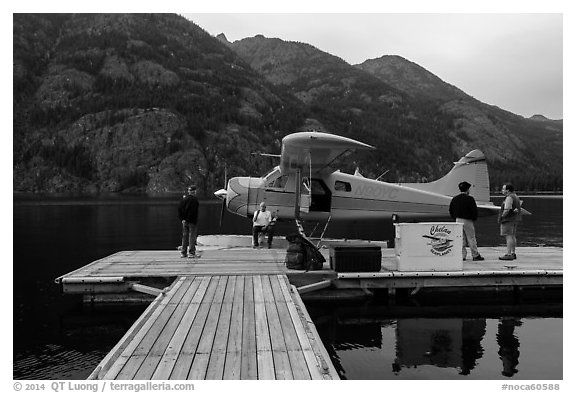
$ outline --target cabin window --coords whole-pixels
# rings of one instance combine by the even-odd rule
[[[351,192],[351,184],[346,182],[340,181],[336,181],[335,184],[335,191],[347,192]]]

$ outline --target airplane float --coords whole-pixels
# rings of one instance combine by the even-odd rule
[[[265,202],[269,211],[279,219],[285,219],[321,222],[368,219],[373,220],[398,218],[406,222],[433,220],[451,220],[448,207],[453,196],[459,193],[458,184],[463,181],[471,183],[470,194],[475,198],[480,216],[495,214],[501,209],[490,202],[488,170],[485,155],[479,150],[473,150],[456,162],[450,172],[440,179],[429,183],[409,183],[397,184],[363,177],[357,173],[353,175],[329,168],[336,160],[354,150],[373,150],[372,146],[352,139],[332,134],[316,132],[299,132],[283,137],[279,164],[263,177],[233,177],[227,183],[227,188],[216,191],[215,195],[220,198],[231,213],[251,218],[261,202]]]

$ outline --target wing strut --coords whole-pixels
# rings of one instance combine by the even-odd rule
[[[300,220],[300,204],[301,182],[301,173],[300,168],[296,169],[295,178],[296,183],[295,184],[295,207],[294,216],[297,222]]]
[[[330,223],[331,217],[331,215],[329,216],[323,231],[318,242],[316,246],[319,250],[320,249],[320,245],[323,240],[324,236],[325,233],[329,223]]]

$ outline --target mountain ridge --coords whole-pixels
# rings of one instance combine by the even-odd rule
[[[562,124],[548,122],[544,128],[534,121],[501,109],[495,106],[482,103],[459,89],[445,82],[422,67],[399,56],[386,55],[352,66],[340,59],[341,63],[363,71],[378,79],[395,92],[396,104],[403,103],[412,108],[418,107],[433,119],[444,116],[447,123],[441,131],[420,129],[418,138],[426,140],[434,149],[439,148],[429,142],[434,140],[421,135],[436,133],[438,137],[450,139],[454,149],[454,156],[460,156],[476,148],[482,149],[491,163],[491,172],[496,184],[514,179],[519,184],[528,184],[530,176],[541,179],[551,176],[555,177],[555,182],[561,183],[562,166],[558,164],[558,158],[562,156]],[[266,46],[266,38],[260,35],[253,38],[243,39],[229,44],[244,60],[274,84],[283,79],[283,72],[296,64],[280,64],[275,68],[264,69],[265,58],[277,58],[275,54],[284,50],[295,52],[293,48],[283,49],[279,39],[267,39],[275,42],[274,51],[262,51]],[[354,71],[343,69],[340,80],[345,82]],[[319,66],[318,74],[329,75],[331,71]],[[303,88],[293,83],[287,86],[293,90]],[[321,58],[322,51],[316,49],[315,59]],[[529,176],[525,170],[527,161],[532,172]],[[306,59],[297,59],[293,62],[302,65]],[[290,43],[285,45],[292,47],[299,43]],[[332,59],[333,55],[326,53],[326,58]],[[420,154],[419,158],[426,159],[426,155]],[[447,154],[443,153],[444,160]]]
[[[225,36],[212,37],[199,26],[177,15],[163,14],[132,14],[58,15],[14,14],[14,158],[14,192],[142,192],[153,193],[180,192],[191,180],[198,184],[202,194],[209,195],[223,184],[225,167],[230,175],[260,175],[275,163],[248,155],[253,151],[279,152],[281,138],[289,133],[306,130],[333,132],[377,145],[380,151],[352,157],[341,165],[343,170],[352,170],[359,164],[365,174],[375,177],[389,168],[388,181],[426,181],[436,178],[448,170],[461,151],[486,134],[487,127],[474,119],[479,116],[485,123],[500,122],[491,132],[511,129],[509,123],[516,127],[515,117],[481,107],[469,107],[466,98],[453,98],[459,90],[455,87],[436,94],[448,99],[429,98],[418,94],[393,80],[386,81],[308,44],[271,39],[260,35],[239,43],[229,43]],[[542,144],[540,136],[544,131],[552,135],[551,147],[558,145],[559,123],[525,120],[534,125],[525,129],[526,137],[514,131],[510,137],[519,138],[518,148],[523,151]],[[525,180],[526,188],[543,189],[561,189],[562,176],[556,165],[536,171],[541,183]],[[522,159],[540,166],[539,160],[522,153],[517,164],[507,159],[493,161],[497,181],[525,170]],[[489,148],[485,153],[498,157],[498,149]]]

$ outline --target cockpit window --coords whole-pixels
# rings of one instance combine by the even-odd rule
[[[288,176],[286,175],[285,175],[277,178],[268,182],[266,185],[266,187],[273,188],[284,188],[288,180]]]
[[[278,166],[276,166],[265,175],[263,177],[266,181],[267,182],[278,177],[280,173],[280,170]]]
[[[284,188],[288,179],[288,175],[281,176],[280,170],[279,167],[275,167],[274,169],[265,176],[265,183],[266,187],[271,188]]]

